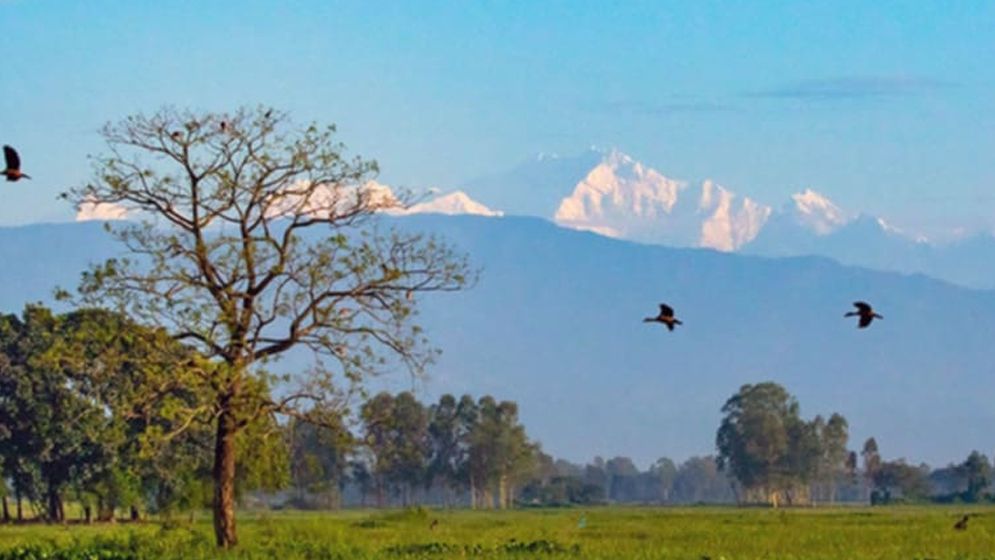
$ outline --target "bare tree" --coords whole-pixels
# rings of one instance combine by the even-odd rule
[[[237,433],[260,415],[284,414],[320,422],[312,412],[332,409],[346,387],[357,387],[367,377],[401,363],[416,374],[436,355],[412,320],[416,293],[460,290],[471,278],[466,259],[433,237],[380,228],[378,214],[406,203],[368,180],[378,171],[374,162],[343,158],[343,146],[334,140],[334,127],[297,126],[284,114],[268,109],[241,109],[231,114],[200,113],[166,108],[150,116],[135,115],[101,129],[110,152],[94,158],[95,172],[91,182],[62,195],[78,206],[126,213],[131,219],[108,227],[132,255],[128,258],[113,259],[84,273],[79,296],[84,303],[114,305],[144,323],[166,327],[177,338],[196,346],[205,357],[196,370],[212,396],[209,408],[187,411],[189,422],[210,421],[216,428],[214,463],[214,523],[217,545],[228,549],[237,543],[234,512]],[[304,374],[275,378],[264,371],[265,364],[292,349],[304,347],[315,355],[314,366]]]

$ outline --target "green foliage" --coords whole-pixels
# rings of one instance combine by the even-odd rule
[[[809,501],[809,484],[820,479],[833,479],[844,468],[847,455],[845,448],[847,425],[842,415],[834,414],[828,424],[819,415],[809,423],[800,418],[798,402],[777,383],[767,382],[754,385],[745,385],[725,403],[722,409],[724,416],[716,437],[719,466],[732,474],[741,486],[744,500],[749,501],[768,501],[776,506],[781,501],[800,503]]]
[[[385,492],[392,490],[403,495],[404,503],[408,503],[410,493],[424,478],[424,469],[428,451],[428,417],[426,409],[410,392],[403,392],[395,396],[382,392],[365,402],[359,413],[364,424],[364,442],[373,456],[371,471],[376,481],[379,504],[385,504]]]
[[[210,439],[202,425],[210,416],[210,403],[204,400],[203,379],[197,373],[197,355],[161,330],[143,327],[114,312],[87,308],[60,315],[38,305],[27,307],[21,317],[11,316],[0,317],[0,425],[6,427],[0,435],[0,458],[18,496],[45,502],[49,520],[62,520],[62,504],[68,491],[100,519],[110,519],[117,508],[140,507],[153,511],[166,511],[179,506],[202,505],[193,498],[211,458],[203,444]]]
[[[371,188],[368,182],[378,171],[375,163],[345,156],[332,126],[296,125],[284,114],[263,107],[222,114],[164,109],[152,115],[134,115],[101,130],[109,152],[95,157],[93,180],[64,194],[74,205],[113,204],[136,217],[109,228],[131,255],[127,258],[109,260],[85,273],[79,289],[80,300],[91,305],[113,305],[144,325],[165,326],[175,338],[191,343],[200,353],[198,387],[209,402],[216,441],[213,474],[216,486],[217,542],[224,549],[236,544],[234,505],[238,434],[267,415],[290,415],[321,424],[319,414],[341,405],[342,397],[369,375],[385,371],[398,362],[416,374],[437,355],[414,320],[416,293],[459,290],[471,279],[466,259],[433,237],[378,229],[375,218],[380,211],[405,205],[404,201]],[[264,366],[294,348],[305,348],[315,356],[312,369],[295,377],[271,378]],[[274,397],[274,381],[280,381],[287,390]]]

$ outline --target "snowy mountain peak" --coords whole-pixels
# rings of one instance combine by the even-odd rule
[[[734,251],[754,239],[758,234],[772,213],[772,208],[758,203],[747,197],[742,197],[741,201],[737,202],[737,195],[710,180],[702,182],[698,210],[698,214],[703,214],[707,217],[702,223],[699,245],[723,251]]]
[[[493,210],[474,200],[462,191],[455,191],[437,197],[431,200],[416,204],[406,210],[404,214],[432,213],[453,215],[458,214],[469,214],[485,216],[502,216],[503,212]]]
[[[638,241],[707,247],[725,251],[735,250],[754,238],[771,213],[771,209],[744,197],[740,198],[730,191],[711,181],[706,181],[692,188],[689,183],[669,178],[618,150],[614,149],[603,153],[602,159],[575,187],[572,193],[562,200],[554,216],[556,222],[565,226]]]
[[[644,168],[629,156],[613,149],[575,186],[573,192],[562,200],[554,216],[555,221],[575,228],[599,231],[614,231],[625,238],[629,229],[625,223],[630,217],[640,220],[653,220],[669,213],[676,203],[679,191],[687,187],[686,183],[670,179],[651,169]]]
[[[850,222],[852,218],[845,213],[842,209],[825,196],[809,188],[799,193],[792,195],[793,206],[792,211],[796,220],[813,230],[819,235],[827,235]]]

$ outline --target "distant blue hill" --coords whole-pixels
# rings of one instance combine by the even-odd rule
[[[433,295],[425,299],[420,319],[444,354],[419,388],[426,400],[444,392],[488,393],[518,401],[528,430],[553,454],[578,461],[595,455],[628,455],[643,465],[663,454],[677,459],[712,451],[722,403],[742,384],[767,380],[780,382],[799,398],[804,416],[842,412],[851,423],[851,447],[858,448],[867,436],[876,436],[884,455],[941,465],[965,457],[973,448],[991,454],[991,427],[995,421],[995,292],[966,289],[919,275],[904,275],[843,266],[825,258],[768,258],[636,244],[560,228],[540,219],[422,215],[390,220],[400,227],[436,232],[466,251],[482,272],[478,285],[463,293]],[[118,250],[97,223],[0,228],[0,307],[17,312],[26,301],[50,300],[53,286],[74,287],[84,266]],[[871,301],[886,318],[863,331],[842,316],[858,298]],[[686,325],[674,332],[642,321],[662,301],[670,302]],[[401,374],[383,382],[396,389],[411,386]]]

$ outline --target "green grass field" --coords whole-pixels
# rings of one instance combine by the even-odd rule
[[[900,507],[780,510],[721,508],[606,508],[512,511],[508,512],[424,511],[244,514],[240,520],[240,549],[221,555],[212,546],[209,520],[186,526],[166,526],[151,522],[138,525],[53,527],[32,525],[0,527],[0,560],[16,559],[235,558],[323,559],[340,558],[524,558],[757,559],[995,559],[995,509],[942,507]],[[978,513],[966,531],[954,531],[951,526],[966,510]]]

